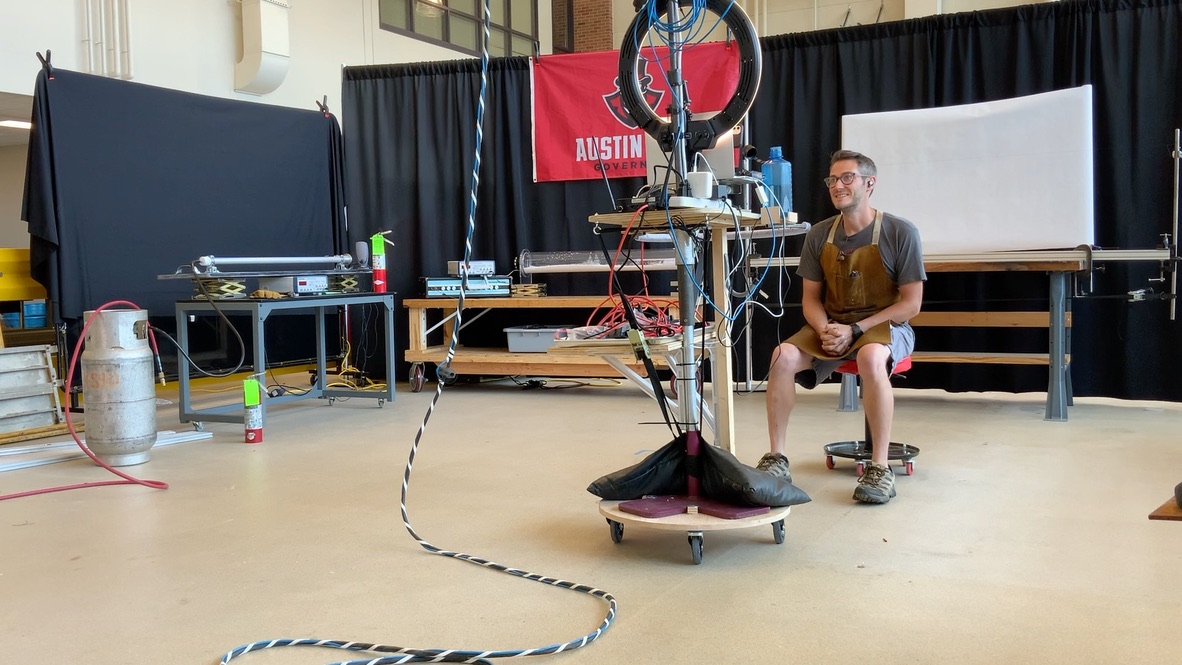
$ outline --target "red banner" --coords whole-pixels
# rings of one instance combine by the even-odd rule
[[[534,175],[536,182],[595,179],[602,179],[601,169],[609,177],[644,176],[647,171],[644,133],[623,109],[618,81],[619,54],[615,50],[589,53],[545,56],[532,64],[533,88]],[[710,42],[683,48],[681,73],[686,82],[691,111],[696,114],[720,111],[735,93],[739,74],[737,45],[723,42]],[[641,48],[637,75],[646,100],[658,114],[666,114],[671,97],[666,79],[669,66],[667,47]]]

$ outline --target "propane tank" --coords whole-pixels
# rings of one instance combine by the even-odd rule
[[[101,460],[111,466],[131,466],[149,461],[149,451],[156,441],[156,398],[153,373],[153,355],[148,342],[148,315],[146,310],[104,310],[84,312],[84,320],[90,323],[85,340],[85,348],[80,356],[85,414],[85,439],[87,447]]]

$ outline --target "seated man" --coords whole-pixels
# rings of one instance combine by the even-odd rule
[[[824,179],[832,201],[839,214],[812,227],[806,236],[797,273],[802,280],[802,311],[808,324],[773,351],[765,400],[771,451],[763,456],[756,467],[777,476],[790,477],[788,461],[784,454],[787,423],[796,400],[796,382],[810,390],[828,377],[844,360],[856,358],[862,382],[865,413],[874,444],[871,458],[852,497],[863,503],[885,503],[895,496],[894,475],[887,464],[893,414],[893,395],[889,377],[895,360],[909,356],[914,347],[914,331],[906,322],[920,312],[925,274],[919,233],[909,221],[871,208],[870,201],[877,175],[875,162],[860,153],[842,150],[832,154],[829,176]]]

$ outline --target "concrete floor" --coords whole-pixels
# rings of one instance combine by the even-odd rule
[[[787,517],[787,542],[776,546],[770,526],[705,533],[705,562],[694,566],[685,534],[626,526],[623,542],[615,545],[586,485],[599,476],[631,464],[671,438],[654,404],[631,385],[551,383],[530,391],[508,382],[448,387],[428,424],[411,477],[408,509],[412,526],[428,543],[533,572],[603,589],[619,600],[618,614],[607,632],[587,647],[538,660],[575,663],[799,662],[804,663],[1176,663],[1182,577],[1182,523],[1147,520],[1182,478],[1182,405],[1078,398],[1067,422],[1043,422],[1043,395],[965,394],[899,389],[895,438],[922,447],[915,476],[898,478],[898,497],[883,507],[855,505],[850,496],[856,481],[851,463],[827,471],[820,446],[861,433],[861,414],[837,413],[835,384],[804,394],[790,429],[794,479],[814,498]],[[402,526],[399,496],[408,453],[434,392],[410,393],[403,384],[395,401],[380,409],[370,400],[298,403],[271,410],[262,445],[244,445],[242,426],[210,423],[211,440],[155,448],[150,463],[125,469],[139,477],[167,481],[169,490],[105,486],[0,502],[0,662],[22,665],[66,658],[93,665],[213,663],[237,645],[262,640],[305,637],[384,643],[417,648],[522,649],[567,642],[596,630],[607,612],[604,601],[426,553]],[[87,460],[0,473],[0,494],[111,478]],[[750,465],[765,451],[763,394],[736,395],[738,455]],[[365,655],[306,647],[243,655],[235,663],[327,664]],[[177,422],[176,406],[161,406],[158,428],[192,431]]]

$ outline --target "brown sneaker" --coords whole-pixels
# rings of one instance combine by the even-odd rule
[[[756,469],[766,472],[773,476],[783,478],[791,484],[792,480],[788,459],[783,454],[770,452],[763,455],[757,464]]]
[[[884,504],[897,494],[894,485],[895,477],[893,472],[888,466],[880,465],[871,461],[867,463],[865,471],[858,481],[858,485],[853,494],[853,498],[859,502],[875,504]]]

